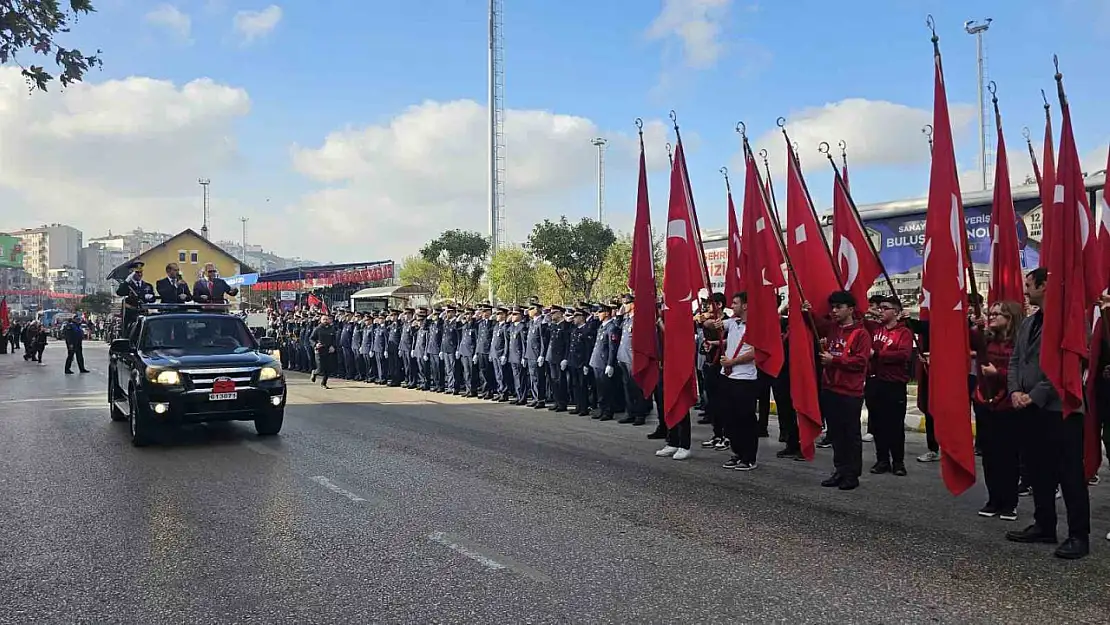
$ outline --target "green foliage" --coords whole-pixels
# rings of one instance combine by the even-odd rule
[[[579,301],[569,297],[567,291],[558,277],[554,268],[551,264],[544,262],[538,262],[536,268],[536,289],[535,294],[539,296],[543,303],[555,303],[575,306]]]
[[[69,49],[56,44],[55,37],[62,33],[69,33],[72,24],[77,22],[79,16],[95,12],[90,0],[0,0],[0,65],[15,63],[20,66],[31,90],[47,91],[47,84],[56,79],[65,87],[82,80],[89,69],[102,66],[102,62],[98,55],[86,55],[77,49]],[[60,73],[57,78],[40,65],[25,65],[18,56],[24,51],[49,57],[51,56]]]
[[[535,258],[527,251],[519,247],[508,247],[499,250],[493,256],[491,260],[488,278],[494,287],[496,297],[500,302],[518,303],[523,304],[533,295],[537,295],[537,263]]]
[[[403,286],[418,286],[430,294],[430,299],[435,299],[440,292],[444,274],[443,267],[420,256],[409,256],[403,260],[398,272],[399,278]]]
[[[478,294],[482,276],[485,271],[484,264],[490,250],[489,240],[481,233],[454,229],[446,231],[421,249],[419,254],[427,261],[438,265],[444,269],[444,277],[441,286],[445,294],[460,303],[472,303]]]
[[[77,307],[78,310],[99,315],[106,315],[114,309],[114,299],[109,293],[99,292],[84,296],[80,301]]]
[[[616,240],[616,236],[609,227],[595,220],[584,218],[576,224],[570,224],[564,215],[557,223],[547,220],[535,226],[528,240],[528,247],[537,258],[551,265],[563,289],[564,297],[589,299],[603,268],[609,250]]]

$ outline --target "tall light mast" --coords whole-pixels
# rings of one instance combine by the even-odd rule
[[[505,236],[504,213],[505,142],[504,137],[504,60],[503,41],[502,0],[489,0],[488,114],[489,118],[489,184],[488,195],[489,207],[488,216],[489,220],[490,258],[500,249]],[[490,302],[495,302],[494,287],[491,282],[489,294]]]
[[[209,206],[209,191],[210,179],[206,178],[199,178],[198,182],[202,187],[202,224],[201,235],[205,240],[209,240],[209,221],[210,217]]]
[[[597,137],[590,142],[596,147],[598,152],[597,161],[598,172],[597,187],[597,221],[603,223],[604,195],[604,152],[607,140],[601,137]]]
[[[967,21],[964,26],[967,33],[976,37],[977,51],[977,68],[979,107],[979,125],[980,165],[982,190],[987,190],[990,183],[989,175],[991,150],[990,131],[987,121],[990,116],[987,111],[988,104],[985,97],[986,73],[986,61],[983,38],[985,33],[989,28],[993,18],[987,18],[981,22],[974,20]]]

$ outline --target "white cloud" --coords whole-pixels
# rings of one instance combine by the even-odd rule
[[[168,4],[161,4],[146,14],[144,18],[147,23],[166,29],[184,40],[188,40],[191,34],[191,19],[189,15],[183,12],[175,6]]]
[[[239,157],[232,124],[250,111],[248,93],[201,78],[181,86],[165,81],[136,77],[99,83],[79,83],[64,91],[29,95],[17,68],[0,68],[0,177],[0,205],[5,206],[3,228],[25,227],[45,222],[70,223],[92,237],[110,229],[143,228],[149,230],[172,231],[199,226],[197,175],[212,175],[237,166]]]
[[[932,121],[932,110],[915,108],[890,102],[853,98],[790,113],[786,120],[786,128],[792,141],[798,144],[798,155],[807,171],[812,167],[827,167],[824,156],[817,151],[821,142],[830,143],[835,156],[839,154],[838,142],[845,141],[850,166],[913,166],[929,162],[928,142],[921,129]],[[753,150],[767,149],[773,177],[780,180],[785,170],[785,142],[779,129],[775,128],[754,140],[750,139]],[[949,109],[955,135],[965,132],[977,113],[974,106],[953,104]],[[743,163],[741,154],[732,160],[735,171],[742,171]]]
[[[243,39],[244,43],[251,43],[263,37],[273,31],[281,20],[283,15],[282,9],[276,5],[270,5],[264,9],[255,11],[249,10],[238,11],[233,18],[233,25],[235,30]]]
[[[287,210],[289,224],[301,216],[318,226],[299,233],[312,239],[310,245],[370,251],[376,256],[403,257],[447,228],[459,228],[487,232],[488,151],[486,107],[469,99],[449,102],[426,102],[409,108],[385,124],[335,131],[317,148],[293,147],[293,166],[304,175],[329,187],[309,195]],[[536,221],[565,214],[572,217],[592,214],[591,190],[596,178],[596,149],[589,141],[600,134],[608,139],[606,174],[618,175],[634,171],[639,146],[633,133],[606,133],[589,119],[537,110],[509,110],[506,114],[506,233],[509,240],[522,241]],[[668,140],[665,124],[654,120],[645,125],[645,144],[660,147]],[[666,168],[666,155],[660,148],[649,151],[649,165],[656,169]]]
[[[668,40],[677,39],[681,43],[684,61],[687,66],[700,69],[713,66],[725,51],[722,39],[723,24],[732,0],[664,0],[662,10],[649,27],[646,35],[652,40]]]

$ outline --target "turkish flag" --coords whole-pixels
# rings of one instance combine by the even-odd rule
[[[1058,83],[1063,117],[1059,159],[1053,195],[1053,215],[1046,233],[1050,251],[1047,268],[1049,275],[1044,296],[1041,360],[1042,369],[1060,396],[1065,417],[1081,409],[1083,404],[1083,361],[1088,355],[1087,331],[1091,309],[1105,287],[1098,247],[1077,149],[1075,143],[1069,105],[1063,91],[1062,83]]]
[[[754,157],[745,141],[746,175],[742,220],[745,244],[741,250],[741,273],[743,288],[748,298],[748,312],[745,339],[754,348],[757,367],[772,377],[779,376],[785,358],[778,311],[777,289],[786,285],[782,269],[783,257],[775,227],[775,222],[771,217]]]
[[[990,218],[991,250],[989,267],[991,276],[989,299],[990,304],[1003,301],[1024,302],[1024,288],[1017,229],[1017,219],[1012,196],[1005,142],[1002,127],[1001,116],[995,104],[996,129],[998,140],[993,199]]]
[[[1089,479],[1095,476],[1102,463],[1102,444],[1098,416],[1106,407],[1098,404],[1099,395],[1095,390],[1102,377],[1102,372],[1097,369],[1107,340],[1107,328],[1102,315],[1097,315],[1091,337],[1089,362],[1092,369],[1088,372],[1085,388],[1087,405],[1088,409],[1085,414],[1084,433],[1084,462],[1085,476]]]
[[[1039,258],[1039,267],[1048,267],[1048,259],[1051,252],[1051,245],[1047,233],[1052,228],[1051,223],[1054,214],[1053,205],[1053,198],[1056,176],[1056,161],[1054,151],[1052,126],[1050,112],[1046,105],[1046,119],[1042,165],[1043,169],[1041,177],[1040,192],[1042,211],[1041,248]]]
[[[743,281],[741,277],[742,260],[741,255],[742,243],[731,189],[727,188],[728,236],[726,270],[724,290],[727,300],[743,290]]]
[[[800,415],[798,422],[802,454],[808,461],[814,457],[814,442],[820,434],[822,421],[818,398],[818,386],[814,349],[815,337],[802,312],[803,296],[810,301],[814,315],[823,317],[829,313],[828,296],[841,288],[814,211],[805,189],[801,171],[792,147],[788,142],[786,247],[794,272],[796,288],[789,288],[788,332],[789,336],[789,365],[791,392],[796,412]]]
[[[683,173],[682,145],[679,140],[671,172],[663,292],[664,352],[670,361],[663,369],[664,422],[668,428],[673,428],[685,418],[697,400],[695,365],[696,360],[692,303],[697,301],[699,289],[703,288],[702,274],[696,262],[698,249],[688,192]]]
[[[672,204],[677,191],[680,195],[680,199],[687,212],[686,220],[690,227],[688,233],[692,244],[688,246],[689,264],[691,271],[695,271],[694,293],[696,297],[701,290],[710,290],[711,284],[692,193],[689,178],[682,139],[679,135],[676,141],[672,177]],[[676,174],[680,185],[676,191],[674,186]]]
[[[0,331],[6,332],[10,325],[10,317],[9,308],[5,297],[4,299],[0,300]],[[1,337],[0,340],[4,340]]]
[[[941,457],[943,479],[950,492],[959,496],[974,484],[976,473],[970,410],[966,393],[955,390],[965,389],[970,372],[968,308],[965,235],[966,225],[958,179],[940,51],[935,48],[934,137],[934,144],[926,222],[922,289],[929,308],[931,336],[940,340],[931,340],[928,393],[928,405],[933,416],[937,441],[944,452]]]
[[[864,306],[868,298],[868,293],[882,272],[882,265],[874,253],[866,232],[851,203],[847,181],[838,174],[834,174],[832,242],[833,253],[845,290],[851,292],[860,306]],[[815,307],[819,304],[811,298],[811,304]]]
[[[641,133],[637,204],[628,285],[640,305],[635,308],[631,334],[632,367],[631,374],[646,398],[651,398],[658,382],[660,361],[656,328],[656,285],[654,269],[653,243],[651,234],[650,213],[645,152]]]
[[[1101,264],[1106,280],[1110,283],[1110,198],[1110,175],[1107,175],[1104,184],[1101,210],[1099,212],[1097,239],[1100,251],[1099,255]],[[1108,152],[1107,171],[1110,172],[1110,152]],[[1104,284],[1104,287],[1110,287],[1110,284]],[[1098,362],[1092,359],[1092,363]]]

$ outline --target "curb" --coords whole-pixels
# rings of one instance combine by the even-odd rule
[[[911,394],[909,407],[905,418],[904,427],[906,431],[921,433],[926,433],[926,421],[925,417],[917,408],[915,404],[916,397]],[[868,412],[865,406],[861,412],[861,421],[865,426],[868,422]],[[770,403],[770,413],[777,416],[777,407],[776,402],[772,399]],[[976,432],[976,424],[973,415],[971,419],[972,432],[974,436]]]

